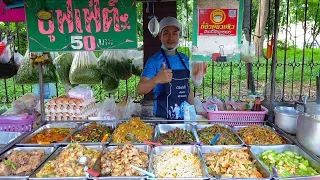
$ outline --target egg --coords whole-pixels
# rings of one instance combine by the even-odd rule
[[[69,102],[69,104],[74,104],[74,99],[70,99]]]
[[[56,110],[59,108],[55,105],[54,108]]]
[[[82,111],[83,109],[82,105],[81,107],[80,105],[79,110]]]
[[[73,116],[73,113],[69,113],[69,116]]]
[[[68,111],[70,108],[69,104],[66,108]]]
[[[67,116],[69,114],[65,112],[64,111],[63,116]]]
[[[67,120],[70,120],[70,117],[67,117]]]
[[[56,103],[55,99],[51,99],[53,100],[50,100],[49,104],[54,105]]]
[[[56,104],[61,104],[62,100],[61,99],[57,99],[56,102]]]
[[[81,100],[76,100],[75,103],[77,105],[81,104]]]
[[[78,108],[75,106],[73,106],[73,110],[76,110]]]
[[[68,104],[68,100],[65,99],[61,102],[64,104]]]

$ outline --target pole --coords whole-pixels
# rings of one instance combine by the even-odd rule
[[[279,18],[279,12],[280,0],[275,0],[275,10],[274,29],[274,42],[275,46],[273,48],[272,60],[271,77],[271,88],[270,101],[269,120],[271,122],[273,122],[273,117],[274,115],[273,111],[275,104],[275,87],[276,75],[277,57],[277,42],[278,38]]]
[[[249,43],[251,46],[252,37],[251,39],[252,25],[252,0],[244,0],[244,15],[243,29],[245,34],[245,38]],[[247,84],[247,88],[251,90],[253,92],[255,92],[255,88],[253,70],[253,65],[252,63],[248,63],[246,64]]]
[[[42,63],[40,63],[38,64],[39,74],[39,79],[40,95],[40,101],[41,117],[41,122],[45,121],[44,120],[45,113],[44,108],[44,93],[43,78],[43,72]]]

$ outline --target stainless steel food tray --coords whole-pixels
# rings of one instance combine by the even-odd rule
[[[102,180],[105,179],[111,180],[109,179],[124,180],[143,180],[147,178],[147,176],[124,176],[114,177],[108,176],[110,177],[105,176],[102,176],[97,178],[92,177],[88,179]],[[101,171],[101,158],[106,151],[109,151],[114,149],[118,146],[107,146],[103,151],[103,152],[99,158],[96,162],[93,168],[93,170],[94,170],[100,173]],[[149,165],[151,153],[152,147],[148,145],[134,145],[134,147],[139,148],[143,150],[149,154],[149,160],[148,165]]]
[[[118,123],[117,122],[116,127],[113,132],[111,137],[109,145],[113,145],[114,146],[119,145],[123,145],[127,143],[114,143],[112,140],[114,134],[116,129],[118,128],[120,124],[121,124],[123,123]],[[155,135],[155,131],[156,125],[153,123],[145,123],[147,124],[154,127],[154,132],[152,136],[152,140],[151,138],[152,141]],[[137,145],[144,145],[146,144],[140,143],[132,143],[130,144]],[[122,135],[125,136],[125,135],[126,134]]]
[[[35,131],[26,137],[21,140],[21,141],[17,143],[18,145],[27,146],[46,146],[48,145],[32,144],[27,144],[26,142],[39,133],[45,129],[52,128],[74,128],[74,130],[70,132],[70,134],[65,138],[63,142],[74,132],[78,128],[80,124],[76,123],[72,123],[68,122],[70,123],[57,123],[47,124],[39,128]],[[61,142],[57,142],[59,143],[53,143],[51,144],[57,145],[63,143]]]
[[[230,130],[233,134],[237,137],[239,144],[236,145],[244,145],[245,143],[234,130],[233,128],[227,125],[217,124],[219,125]],[[196,131],[196,135],[200,142],[200,137],[198,133],[198,130],[200,130],[204,128],[213,126],[215,124],[197,124],[199,125],[195,125]]]
[[[192,133],[195,138],[196,142],[199,142],[199,139],[196,133],[195,127],[193,125],[189,124],[160,124],[156,126],[155,130],[155,134],[153,140],[153,142],[157,142],[157,141],[161,134],[164,134],[171,130],[178,128],[189,131]]]
[[[0,146],[2,147],[8,144],[16,139],[24,133],[18,132],[0,132]]]
[[[29,178],[29,179],[42,180],[56,180],[69,179],[84,180],[88,179],[84,176],[80,177],[63,177],[45,178],[38,178],[37,179],[36,174],[40,172],[40,171],[43,167],[46,162],[51,161],[56,159],[61,152],[63,150],[67,148],[68,147],[60,147],[52,154],[51,155],[42,165],[38,167],[36,171],[35,170]],[[88,146],[90,145],[84,145],[85,147],[90,148],[94,150],[96,150],[100,152],[101,155],[102,150],[103,152],[104,146],[102,145],[94,145]]]
[[[273,150],[277,152],[279,152],[290,151],[298,154],[302,156],[306,159],[309,160],[310,166],[314,168],[319,172],[320,172],[320,163],[318,162],[314,159],[308,154],[299,147],[295,145],[279,145],[277,146],[252,146],[250,147],[251,151],[258,160],[259,161],[263,164],[258,155],[268,150]],[[299,177],[283,178],[274,178],[277,179],[295,179],[299,180],[303,179],[307,180],[313,180],[320,179],[320,175],[316,175],[318,176]],[[263,166],[267,169],[267,168],[264,164]],[[269,170],[267,171],[271,174]]]
[[[204,146],[200,147],[204,161],[205,161],[204,155],[212,151],[217,152],[221,151],[223,148],[236,149],[246,148],[247,147],[245,147],[238,145],[218,145],[216,146]],[[266,179],[266,180],[271,178],[272,177],[268,170],[259,162],[261,161],[257,161],[256,166],[259,172],[262,174],[263,178],[258,178],[261,179]],[[249,148],[247,148],[251,158],[252,162],[253,160],[257,160],[253,153],[251,152]],[[219,178],[222,179],[243,179],[256,179],[254,178]],[[218,179],[218,177],[215,177],[209,174],[208,171],[207,171],[208,175],[209,175],[210,179]],[[206,171],[207,169],[206,163],[205,166]]]
[[[74,131],[73,130],[72,134],[67,137],[61,144],[64,144],[65,145],[70,143],[71,141],[71,136],[80,131],[85,127],[89,126],[89,125],[93,123],[87,123],[82,125]],[[103,142],[78,142],[79,144],[86,145],[91,145],[102,144],[106,144],[110,143],[112,136],[112,132],[111,134],[108,138],[107,141],[102,143]],[[110,122],[96,122],[97,124],[101,124],[112,127],[113,130],[115,130],[115,124]]]
[[[164,146],[154,147],[151,154],[149,166],[149,172],[154,172],[153,169],[153,159],[155,155],[158,155],[162,153],[167,150],[174,149],[182,149],[187,151],[195,155],[195,153],[201,162],[202,177],[196,178],[149,178],[149,177],[146,179],[155,179],[172,180],[172,179],[179,180],[192,180],[209,179],[208,176],[208,175],[205,169],[205,166],[204,161],[202,157],[200,147],[193,145],[175,145],[171,146]]]
[[[282,134],[278,132],[273,128],[269,126],[265,125],[264,126],[260,126],[260,127],[264,127],[269,129],[271,130],[285,140],[286,144],[292,144],[294,143]],[[248,145],[245,141],[238,133],[237,131],[243,128],[244,128],[249,126],[234,126],[233,129],[240,138],[245,144],[245,145],[249,146],[254,145],[259,145],[257,144],[252,144]],[[268,144],[266,145],[261,144],[261,145],[258,146],[272,146],[272,144]],[[283,145],[281,144],[273,144],[274,145]]]
[[[43,160],[38,165],[38,167],[42,165],[46,160],[56,149],[56,147],[15,147],[11,149],[10,149],[3,154],[9,154],[14,150],[19,150],[29,152],[33,150],[39,149],[43,149],[45,151],[45,155]],[[6,180],[4,179],[17,180],[27,180],[28,178],[37,168],[29,174],[25,176],[0,176],[0,179]]]

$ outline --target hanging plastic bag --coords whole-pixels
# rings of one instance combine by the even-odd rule
[[[132,65],[131,63],[132,59],[128,59],[128,58],[127,54],[123,53],[127,51],[113,50],[108,50],[103,52],[103,53],[99,58],[99,67],[101,71],[102,76],[109,76],[115,79],[119,79],[126,80],[130,78],[132,74]]]
[[[109,93],[116,91],[118,88],[120,83],[119,79],[112,78],[111,76],[106,75],[102,77],[102,86],[105,91]]]
[[[137,53],[137,55],[132,61],[132,73],[137,76],[141,76],[143,69],[143,53],[144,52],[140,51],[135,52]]]
[[[248,41],[244,38],[243,41],[241,48],[240,59],[245,62],[248,63],[253,63],[253,62],[255,55],[255,50],[254,45],[250,45]]]
[[[101,75],[99,70],[97,66],[98,65],[96,57],[92,51],[83,51],[79,52],[76,52],[71,66],[70,71],[69,77],[71,84],[99,84],[101,81]]]
[[[33,61],[30,56],[29,52],[27,51],[23,59],[20,67],[17,73],[16,79],[16,83],[19,84],[38,84],[39,82],[39,70],[37,65],[34,65]],[[58,82],[58,78],[56,72],[56,70],[52,62],[51,56],[49,54],[50,63],[44,66],[43,67],[43,83],[56,83]]]
[[[71,89],[71,88],[77,86],[71,84],[69,78],[69,74],[73,59],[74,58],[72,54],[70,53],[63,53],[54,59],[53,63],[55,66],[61,81],[61,82],[66,90],[67,91]]]
[[[39,96],[37,96],[33,94],[26,94],[20,98],[12,103],[12,108],[14,109],[15,113],[20,114],[25,113],[32,114],[37,112],[37,110],[36,108],[40,100]]]
[[[12,47],[6,43],[8,43],[7,41],[7,37],[6,37],[1,41],[0,46],[0,55],[1,53],[0,59],[0,63],[5,64],[9,62],[11,57],[11,51],[10,47]]]
[[[20,53],[16,51],[14,54],[14,62],[17,68],[20,68],[23,58],[23,57]]]
[[[202,83],[204,77],[207,72],[208,65],[207,62],[201,61],[195,61],[191,62],[191,75],[192,81],[195,87],[199,87]]]

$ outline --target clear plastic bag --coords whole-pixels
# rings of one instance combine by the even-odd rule
[[[77,86],[70,83],[69,76],[70,70],[73,60],[74,57],[73,56],[71,53],[63,53],[54,59],[53,63],[55,66],[61,81],[61,82],[66,90],[68,91],[69,90],[73,87]]]
[[[36,113],[37,111],[36,107],[40,101],[40,97],[33,94],[25,94],[20,98],[12,103],[12,107],[17,114],[27,113],[30,114]]]
[[[241,46],[241,48],[240,52],[241,50],[240,57],[241,61],[243,61],[247,63],[253,63],[253,62],[255,55],[255,49],[253,44],[251,44],[250,46],[249,41],[247,41],[244,37],[243,42]]]
[[[94,92],[89,86],[85,85],[79,85],[75,87],[69,91],[68,92],[67,94],[69,98],[83,99],[84,100],[89,99],[94,97]]]
[[[16,78],[16,83],[19,84],[38,84],[39,82],[39,71],[38,66],[33,63],[33,61],[30,56],[30,53],[27,51],[23,59],[20,67],[17,73]],[[56,83],[58,82],[58,78],[56,72],[56,70],[52,62],[51,56],[49,55],[50,62],[47,65],[43,66],[43,83],[48,83],[53,82],[51,83]]]
[[[132,66],[131,61],[133,60],[128,58],[131,58],[127,55],[130,53],[126,53],[129,51],[112,50],[108,50],[103,52],[103,53],[99,58],[99,67],[101,71],[101,75],[104,76],[109,76],[115,79],[119,79],[126,80],[130,78],[132,74]]]
[[[200,115],[205,114],[206,114],[206,112],[204,108],[203,107],[201,100],[197,97],[194,98],[194,103],[197,114],[202,114]]]
[[[11,56],[11,51],[10,47],[12,46],[8,45],[7,44],[7,37],[6,37],[1,41],[0,46],[0,63],[5,64],[10,62],[10,59],[12,55]]]
[[[107,120],[111,120],[115,121],[120,119],[119,111],[115,102],[114,98],[112,97],[107,97],[103,103],[99,113],[99,115],[105,117],[103,118]]]
[[[83,51],[79,52],[76,52],[71,66],[70,71],[69,77],[71,84],[99,84],[101,81],[101,75],[99,70],[97,66],[98,65],[96,57],[92,51]]]
[[[1,108],[0,106],[0,115],[1,115],[7,111],[8,111],[8,107],[4,104]]]
[[[143,58],[144,56],[142,51],[136,51],[137,56],[132,60],[132,73],[137,76],[141,76],[143,69]]]
[[[191,64],[191,75],[192,81],[195,87],[199,87],[202,83],[204,77],[207,72],[208,65],[207,62],[203,61],[192,61]]]
[[[14,55],[14,62],[17,68],[19,68],[21,65],[23,58],[23,57],[19,52],[15,52]]]
[[[125,97],[123,101],[118,104],[117,106],[119,110],[119,112],[120,118],[125,119],[131,119],[133,114],[134,114],[135,110],[135,103],[134,103],[132,98],[128,97]]]
[[[118,88],[120,83],[119,79],[112,78],[111,76],[105,75],[102,78],[102,87],[106,92],[110,93],[116,91]]]

